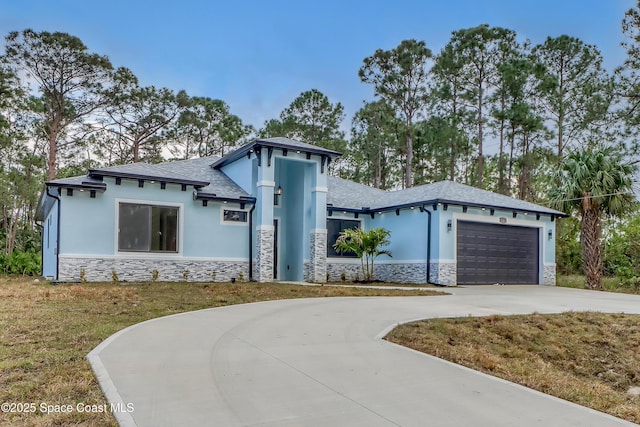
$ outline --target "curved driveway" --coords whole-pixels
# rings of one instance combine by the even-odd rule
[[[593,292],[572,289],[531,286],[489,286],[450,289],[451,295],[439,297],[353,297],[286,300],[231,306],[188,313],[156,319],[130,327],[112,336],[92,351],[88,357],[109,401],[133,412],[115,412],[122,426],[368,426],[611,426],[634,425],[601,413],[383,341],[381,337],[396,324],[420,318],[499,314],[546,313],[591,310],[614,312],[640,313],[640,296]]]

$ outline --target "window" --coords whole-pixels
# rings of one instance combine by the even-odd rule
[[[246,211],[234,210],[226,210],[226,208],[223,212],[223,221],[228,222],[247,222],[248,219]]]
[[[338,254],[333,247],[339,236],[339,233],[344,230],[354,228],[360,228],[360,221],[356,220],[338,219],[327,219],[327,257],[339,257],[356,258],[357,256],[353,253],[342,253]]]
[[[148,205],[129,203],[119,203],[119,217],[118,250],[130,252],[159,252],[178,253],[178,207]]]

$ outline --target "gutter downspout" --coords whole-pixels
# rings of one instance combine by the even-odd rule
[[[60,188],[58,191],[58,196],[53,195],[48,192],[50,187],[46,186],[46,194],[53,198],[57,201],[57,225],[56,246],[55,250],[56,262],[56,272],[54,280],[58,280],[59,274],[59,265],[60,233],[61,205],[61,201],[59,197],[60,193]]]
[[[439,285],[430,281],[430,275],[431,267],[430,269],[431,251],[431,233],[432,235],[431,227],[432,229],[431,221],[432,217],[431,212],[424,206],[420,206],[420,210],[427,213],[428,216],[427,229],[428,234],[427,239],[426,274],[426,284]]]
[[[36,220],[34,220],[34,224],[35,226],[40,228],[41,237],[40,241],[41,245],[40,257],[41,263],[41,275],[43,275],[44,263],[44,224],[40,223]]]
[[[253,260],[252,256],[253,248],[253,213],[257,204],[254,202],[249,212],[249,282],[253,281]]]

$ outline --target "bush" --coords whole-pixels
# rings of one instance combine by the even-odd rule
[[[624,221],[614,224],[610,227],[609,234],[605,240],[604,262],[605,274],[617,276],[626,279],[630,279],[636,277],[640,277],[640,217],[634,212],[631,217]]]
[[[5,275],[26,275],[30,276],[35,275],[40,275],[41,271],[41,260],[40,253],[34,250],[24,252],[20,251],[15,251],[10,255],[4,253],[0,253],[0,274]]]

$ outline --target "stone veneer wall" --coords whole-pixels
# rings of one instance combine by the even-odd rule
[[[556,267],[555,263],[550,265],[544,265],[543,270],[543,285],[550,286],[556,286]]]
[[[374,279],[383,281],[413,283],[426,283],[426,264],[418,263],[374,263]],[[327,258],[326,270],[328,274],[328,280],[334,282],[338,282],[342,280],[341,276],[344,272],[346,282],[358,279],[363,280],[364,278],[362,273],[360,261],[356,258],[351,262],[346,262],[342,260],[338,263]]]
[[[430,280],[432,283],[444,286],[456,286],[457,282],[457,263],[446,263],[432,262],[430,265]]]
[[[382,263],[374,265],[374,277],[378,280],[401,283],[426,283],[426,263]]]
[[[256,268],[254,274],[254,279],[260,282],[270,282],[274,280],[273,265],[274,239],[274,230],[273,226],[268,226],[264,227],[258,227],[256,233],[256,243],[257,247],[255,263]]]
[[[333,282],[338,282],[342,280],[341,275],[344,273],[346,281],[352,281],[357,279],[361,280],[363,279],[362,275],[361,266],[359,259],[353,259],[353,262],[334,262],[330,259],[327,259],[326,266],[327,280]]]
[[[69,258],[63,256],[59,257],[59,281],[80,281],[82,270],[87,281],[113,281],[113,271],[117,274],[119,281],[152,281],[154,271],[158,272],[158,281],[184,281],[186,275],[188,281],[201,282],[210,282],[214,281],[225,282],[232,278],[249,280],[249,260],[243,261],[191,260],[185,259],[142,259],[114,257],[76,258]]]
[[[304,265],[304,277],[306,281],[317,283],[324,283],[327,279],[327,260],[326,256],[327,250],[327,230],[318,230],[311,232],[310,240],[310,261]]]

